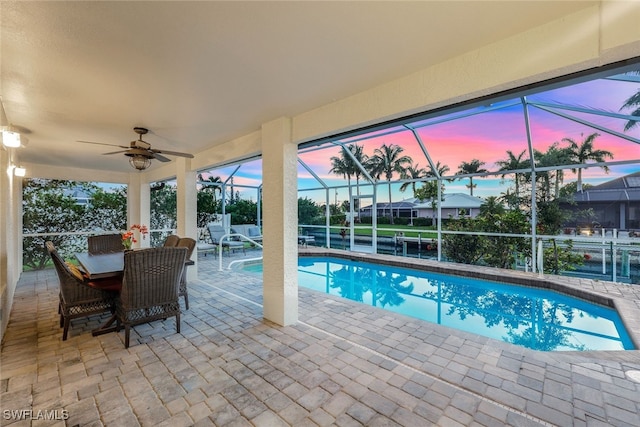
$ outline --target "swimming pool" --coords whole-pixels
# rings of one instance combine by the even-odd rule
[[[300,286],[349,299],[427,321],[537,350],[552,351],[628,350],[635,348],[632,341],[615,309],[546,289],[541,289],[391,266],[331,257],[299,257],[298,280]],[[262,264],[244,266],[245,271],[262,272]]]

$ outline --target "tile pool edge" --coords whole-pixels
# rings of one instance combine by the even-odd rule
[[[592,290],[587,290],[567,281],[564,276],[546,275],[542,276],[537,273],[532,273],[481,266],[452,263],[446,263],[423,259],[403,257],[399,257],[391,255],[351,252],[322,248],[300,248],[298,252],[300,257],[327,256],[363,262],[373,262],[384,265],[390,265],[438,273],[477,278],[497,282],[545,289],[561,293],[615,309],[619,316],[636,350],[640,350],[640,332],[633,326],[640,324],[640,305],[626,299]],[[605,282],[613,286],[637,286],[635,285],[622,285],[611,282]],[[580,281],[592,283],[593,279],[580,279]]]

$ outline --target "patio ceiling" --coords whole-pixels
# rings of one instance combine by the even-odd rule
[[[281,116],[292,116],[365,90],[598,3],[594,1],[556,2],[525,1],[403,2],[25,2],[0,2],[2,55],[0,91],[8,120],[29,138],[28,146],[20,149],[20,160],[26,163],[128,172],[132,169],[122,155],[102,156],[110,147],[78,143],[78,139],[125,146],[136,137],[131,128],[142,125],[152,131],[145,138],[154,148],[195,153],[258,129],[260,124]]]

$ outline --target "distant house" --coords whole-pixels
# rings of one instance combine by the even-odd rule
[[[377,217],[389,216],[389,209],[392,209],[394,217],[409,218],[434,218],[437,214],[438,207],[437,204],[433,205],[431,201],[422,201],[412,198],[389,204],[388,202],[380,202],[376,204]],[[480,213],[480,206],[484,203],[483,199],[461,193],[451,193],[442,195],[444,199],[440,204],[441,206],[442,218],[458,218],[462,216],[474,218]],[[372,206],[370,205],[360,209],[360,217],[372,216]]]
[[[91,203],[92,195],[85,192],[79,187],[74,188],[69,190],[65,190],[64,193],[65,196],[69,196],[75,199],[75,205],[87,205]]]
[[[601,227],[622,230],[640,230],[640,172],[636,172],[575,193],[573,197],[574,205],[566,205],[562,207],[574,211],[593,209],[595,216],[595,220]],[[582,224],[568,224],[572,226]]]
[[[442,195],[444,199],[440,204],[442,219],[464,217],[475,218],[480,212],[480,208],[484,201],[483,199],[462,193],[451,193]],[[431,201],[423,201],[415,205],[416,217],[421,217],[434,218],[437,214],[438,205],[434,206]]]

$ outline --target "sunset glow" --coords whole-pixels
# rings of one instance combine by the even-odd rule
[[[640,170],[640,125],[628,132],[622,132],[626,120],[558,107],[569,106],[618,114],[630,114],[620,110],[626,99],[640,89],[640,83],[600,79],[527,96],[529,104],[530,135],[533,149],[544,153],[556,142],[560,148],[569,146],[564,137],[580,143],[590,134],[599,133],[594,142],[595,149],[606,150],[612,153],[614,162],[631,161],[631,164],[614,166],[607,174],[600,166],[582,170],[583,182],[596,185]],[[482,167],[491,173],[501,170],[498,162],[507,160],[509,150],[515,157],[523,153],[521,160],[530,160],[523,104],[517,98],[494,105],[490,108],[506,107],[436,124],[420,125],[443,120],[439,117],[418,121],[408,126],[418,126],[416,131],[426,151],[433,161],[449,167],[448,177],[457,173],[462,162],[469,162],[476,159],[483,163]],[[403,127],[397,127],[343,139],[339,142],[354,142],[363,147],[364,155],[371,157],[380,146],[394,144],[403,148],[403,154],[411,158],[414,166],[429,170],[429,162],[412,131]],[[323,187],[314,174],[328,187],[345,187],[348,180],[330,172],[332,165],[330,160],[332,156],[340,157],[340,147],[328,144],[325,148],[299,152],[299,159],[312,170],[313,174],[298,164],[298,190]],[[499,175],[474,178],[475,187],[474,195],[484,197],[506,191],[510,184],[509,177],[503,178]],[[261,160],[244,163],[234,176],[234,185],[256,187],[261,183]],[[445,182],[446,191],[468,193],[468,178]],[[212,175],[219,176],[224,182],[234,170],[236,166],[211,171]],[[299,196],[326,199],[325,190],[309,192],[302,191]],[[396,184],[393,189],[394,200],[414,197],[411,191],[400,193]],[[348,199],[347,189],[332,190],[331,198]],[[565,169],[563,185],[577,180],[577,174]],[[255,190],[238,189],[253,195]],[[617,132],[632,140],[611,134]],[[382,177],[379,185],[387,185]],[[393,181],[401,178],[395,174]],[[581,122],[593,123],[593,127]],[[350,184],[355,185],[353,177]]]

